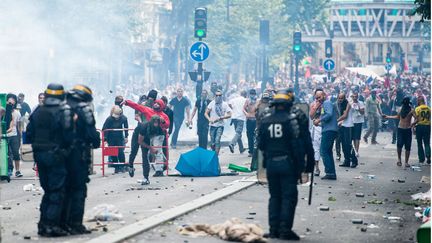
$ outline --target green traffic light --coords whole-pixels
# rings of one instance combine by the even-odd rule
[[[387,58],[386,61],[387,63],[391,63],[391,58]]]
[[[294,51],[298,51],[297,52],[301,50],[301,46],[299,45],[295,45],[294,47]]]
[[[196,36],[199,37],[203,37],[205,35],[205,31],[203,30],[197,30],[196,32]]]

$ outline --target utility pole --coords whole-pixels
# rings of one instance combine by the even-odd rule
[[[268,77],[268,63],[266,49],[266,45],[269,45],[269,20],[260,20],[260,43],[262,47],[262,75],[261,92],[264,92],[267,83]]]

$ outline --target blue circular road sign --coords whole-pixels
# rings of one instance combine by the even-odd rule
[[[190,48],[190,55],[191,59],[197,62],[202,62],[206,60],[209,56],[210,52],[208,45],[204,42],[198,41],[199,42],[195,42]]]
[[[323,67],[325,71],[329,72],[334,70],[335,68],[335,61],[333,59],[329,58],[327,59],[325,59],[323,63]]]

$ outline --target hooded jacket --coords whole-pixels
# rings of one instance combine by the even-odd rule
[[[164,130],[168,129],[170,125],[170,121],[167,115],[163,112],[165,108],[165,104],[162,99],[158,99],[154,101],[159,104],[160,108],[158,111],[157,111],[152,108],[146,107],[147,106],[140,105],[130,100],[126,100],[124,104],[142,113],[148,122],[149,120],[150,122],[152,115],[157,115],[162,118],[163,122],[164,121],[161,125],[161,126]]]

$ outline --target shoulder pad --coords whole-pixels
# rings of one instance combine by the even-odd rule
[[[81,109],[83,117],[84,115],[83,120],[84,120],[86,124],[91,126],[95,125],[95,120],[93,114],[93,112],[91,108],[88,104],[84,102],[80,102],[78,105]]]
[[[63,103],[61,107],[62,118],[62,126],[67,130],[72,128],[73,126],[73,117],[74,115],[71,108],[67,103]]]

